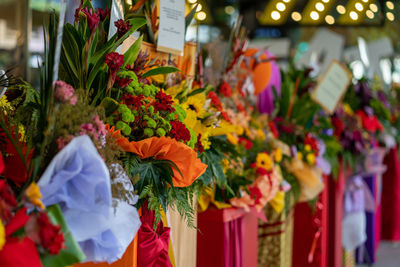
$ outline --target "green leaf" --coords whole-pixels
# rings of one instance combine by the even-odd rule
[[[148,71],[142,75],[142,78],[144,78],[156,75],[165,74],[176,72],[177,72],[181,71],[179,69],[174,67],[164,66],[165,67],[160,67],[152,69]]]
[[[196,10],[198,6],[198,5],[197,3],[187,15],[186,14],[185,21],[185,34],[186,32],[188,27],[191,23],[193,19],[196,12]]]
[[[129,65],[133,64],[135,61],[140,51],[141,45],[143,39],[143,35],[141,35],[124,54],[124,60],[125,62],[123,66],[124,68],[127,64]]]
[[[41,256],[41,260],[44,267],[62,267],[75,264],[84,260],[85,259],[85,255],[69,230],[64,218],[62,211],[58,205],[53,205],[46,208],[49,217],[52,223],[60,225],[62,230],[64,234],[65,243],[64,244],[66,248],[62,250],[56,255],[52,255],[48,254]]]
[[[115,100],[109,97],[106,97],[101,101],[100,106],[102,106],[104,108],[106,117],[110,116],[115,111],[118,109],[119,103]]]
[[[191,92],[187,94],[187,97],[189,97],[202,93],[207,89],[205,88],[198,88],[200,89],[196,89]]]

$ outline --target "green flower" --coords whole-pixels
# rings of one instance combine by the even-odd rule
[[[148,127],[153,128],[153,129],[156,128],[157,122],[156,124],[155,120],[151,119],[150,118],[147,122]]]
[[[165,136],[166,133],[164,129],[160,128],[159,127],[156,131],[157,135],[161,137],[161,136]]]
[[[144,134],[149,137],[152,137],[154,135],[154,131],[153,130],[149,128],[145,128],[144,130]]]

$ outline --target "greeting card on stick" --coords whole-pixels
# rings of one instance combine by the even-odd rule
[[[352,79],[352,75],[350,71],[336,60],[333,60],[327,70],[322,76],[319,80],[317,85],[312,95],[313,100],[321,105],[324,109],[330,113],[332,113],[335,111],[336,107],[344,95]]]
[[[185,0],[160,0],[160,17],[158,37],[157,47],[157,51],[175,54],[178,55],[182,55],[184,47],[185,27],[185,19],[184,15],[185,5]]]

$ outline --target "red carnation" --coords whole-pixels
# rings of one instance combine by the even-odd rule
[[[142,100],[144,99],[144,95],[142,94],[135,96],[128,94],[123,96],[123,103],[127,105],[132,106],[137,110],[142,106]]]
[[[132,26],[130,25],[129,21],[125,22],[124,20],[120,19],[115,22],[114,23],[117,28],[118,39],[119,39],[123,36],[130,30]]]
[[[220,85],[219,89],[220,93],[221,93],[225,96],[227,97],[231,97],[232,95],[232,91],[231,87],[228,82],[224,82]]]
[[[203,135],[199,134],[197,137],[196,148],[198,152],[202,153],[204,152],[204,148],[201,142],[201,136]]]
[[[250,150],[252,148],[253,144],[250,140],[242,137],[239,138],[239,143],[243,145],[244,145],[244,147],[248,150]]]
[[[334,135],[340,138],[341,135],[344,130],[344,124],[342,120],[338,117],[337,116],[333,116],[331,119],[331,122],[334,127]]]
[[[277,130],[274,122],[273,121],[269,121],[268,124],[271,131],[275,138],[278,138],[279,136],[279,134]]]
[[[41,212],[37,220],[38,224],[40,228],[40,231],[39,236],[40,234],[41,245],[46,249],[52,254],[58,254],[60,250],[64,248],[64,237],[62,232],[60,226],[56,225],[53,225],[50,221],[46,213],[42,212]]]
[[[93,33],[96,29],[99,23],[100,19],[96,12],[94,12],[92,8],[85,7],[79,11],[82,11],[85,15],[87,18],[87,20],[90,32]]]
[[[211,91],[212,92],[209,92],[208,96],[211,100],[211,103],[220,111],[222,110],[222,106],[221,102],[219,98],[215,93]]]
[[[175,111],[175,108],[172,107],[173,102],[174,103],[171,96],[166,94],[161,90],[155,95],[156,100],[153,104],[154,107],[156,111],[166,111],[170,113]]]
[[[123,88],[130,84],[133,80],[129,78],[119,78],[117,75],[116,80],[116,81],[119,87],[122,88]]]
[[[190,132],[182,122],[175,120],[174,120],[170,122],[171,126],[171,129],[169,134],[170,136],[178,141],[181,140],[186,142],[190,141],[191,137]]]

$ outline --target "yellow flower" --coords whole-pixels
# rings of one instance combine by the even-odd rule
[[[273,162],[271,158],[268,154],[263,152],[264,153],[259,153],[257,154],[256,163],[257,167],[260,167],[266,169],[267,171],[271,170],[273,166]]]
[[[0,110],[2,110],[7,116],[7,112],[13,111],[13,107],[11,105],[8,101],[5,95],[4,94],[1,98],[0,96]]]
[[[5,229],[1,220],[0,221],[0,249],[1,251],[6,242]]]
[[[311,151],[311,147],[308,143],[306,146],[305,144],[305,151],[310,152]]]
[[[30,201],[31,203],[40,208],[43,209],[45,208],[41,200],[42,195],[41,194],[39,187],[35,182],[32,182],[29,186],[26,191],[26,195]]]
[[[280,162],[282,161],[282,150],[281,148],[277,148],[275,151],[274,156],[274,160],[279,163]]]
[[[236,145],[238,144],[238,140],[237,137],[236,137],[233,135],[229,133],[226,134],[228,142],[232,143],[230,144]]]
[[[184,103],[187,105],[187,109],[193,110],[196,113],[197,117],[202,118],[206,115],[206,112],[204,108],[206,99],[206,96],[203,94],[198,94],[187,98],[187,101]]]
[[[351,116],[355,115],[354,114],[354,111],[352,109],[349,105],[349,103],[348,105],[347,103],[343,105],[343,108],[345,112],[346,113]]]
[[[258,129],[257,132],[257,139],[261,140],[265,140],[266,138],[265,133],[260,129]]]
[[[316,161],[315,156],[313,153],[308,153],[310,154],[307,154],[306,158],[307,162],[311,165],[314,165]]]
[[[303,153],[301,152],[297,152],[297,156],[296,154],[297,159],[302,160],[303,158]]]

